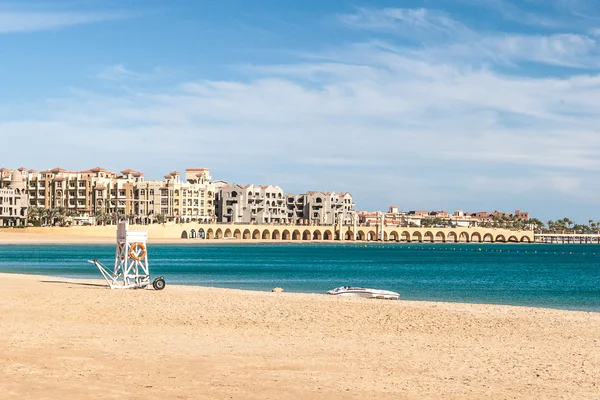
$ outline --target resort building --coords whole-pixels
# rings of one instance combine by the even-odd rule
[[[0,226],[25,226],[27,223],[27,217],[28,205],[25,178],[23,174],[25,170],[23,167],[18,170],[8,170],[0,167]]]
[[[301,195],[287,194],[287,218],[294,224],[325,225],[333,225],[341,223],[344,225],[349,225],[353,224],[356,217],[356,213],[352,196],[349,192],[344,193],[322,192],[311,191]]]
[[[165,176],[165,181],[146,181],[143,173],[129,169],[115,173],[99,167],[81,171],[69,171],[59,168],[38,172],[29,169],[26,174],[26,186],[29,197],[29,206],[47,209],[65,209],[73,223],[115,223],[120,219],[128,219],[133,222],[142,223],[153,223],[161,214],[165,221],[198,221],[209,222],[214,220],[214,209],[213,200],[215,189],[210,183],[209,170],[204,168],[192,168],[186,170],[186,181],[182,183],[179,173],[175,171]]]
[[[216,196],[216,211],[217,221],[221,222],[230,223],[283,224],[288,222],[285,203],[285,198],[283,190],[278,186],[269,185],[265,186],[259,186],[250,184],[243,186],[236,184],[227,184],[220,186]]]
[[[133,197],[135,184],[143,180],[143,174],[130,170],[121,171],[121,176],[98,166],[92,169],[81,171],[70,171],[60,168],[38,172],[31,170],[27,171],[27,188],[29,196],[29,206],[48,209],[57,208],[65,208],[72,218],[81,222],[91,222],[90,218],[101,213],[119,215],[131,215],[133,211]]]
[[[136,186],[135,200],[136,204],[135,214],[141,219],[141,223],[163,222],[167,221],[184,222],[213,222],[215,218],[214,198],[215,188],[210,182],[210,174],[208,168],[188,168],[185,173],[185,181],[182,181],[180,172],[174,171],[166,175],[164,181],[155,180],[142,182]]]

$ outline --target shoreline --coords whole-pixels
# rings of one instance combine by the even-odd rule
[[[600,328],[600,314],[594,313],[507,306],[409,301],[388,301],[299,293],[278,293],[167,284],[165,290],[112,290],[98,285],[100,281],[0,273],[4,285],[0,302],[0,335],[6,344],[0,348],[0,392],[15,398],[160,398],[168,400],[180,398],[227,399],[297,398],[328,399],[338,395],[350,398],[376,397],[383,399],[414,398],[432,399],[443,398],[597,398],[597,378],[600,374],[600,356],[597,333]]]
[[[567,312],[592,313],[600,315],[600,310],[587,310],[567,308],[563,308],[512,304],[490,303],[465,302],[453,301],[431,300],[414,300],[404,299],[401,292],[398,300],[361,299],[361,300],[374,301],[393,302],[400,301],[406,303],[423,304],[433,306],[441,305],[456,306],[476,306],[505,307],[535,310],[551,310]],[[75,284],[91,284],[111,290],[104,279],[100,278],[76,278],[63,276],[51,275],[28,274],[21,272],[6,272],[0,271],[0,279],[8,277],[57,281],[71,281]],[[247,289],[213,286],[207,286],[195,284],[185,284],[181,283],[171,284],[166,276],[165,279],[168,287],[172,287],[230,291],[254,294],[261,293],[263,294],[272,293],[276,294],[270,290]],[[334,297],[322,292],[305,292],[289,291],[284,288],[284,291],[277,294],[294,295],[300,295]],[[137,290],[154,290],[149,288],[147,289],[134,289]],[[350,297],[338,297],[347,299]]]

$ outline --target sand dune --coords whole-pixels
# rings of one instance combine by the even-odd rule
[[[298,398],[302,399],[361,398],[393,399],[406,398],[486,398],[493,399],[516,398],[600,398],[600,313],[591,313],[499,306],[333,298],[325,295],[253,292],[209,288],[167,286],[166,290],[110,291],[96,282],[1,274],[0,299],[0,398],[63,399],[67,398],[138,399],[271,399]]]

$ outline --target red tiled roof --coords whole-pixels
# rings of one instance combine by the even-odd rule
[[[207,168],[186,168],[186,171],[206,171],[210,169]]]
[[[138,171],[137,171],[130,169],[125,169],[127,170],[119,171],[123,174],[131,174],[135,176],[139,176],[144,175],[144,174]]]
[[[96,167],[89,170],[91,172],[109,172],[109,171],[103,168],[99,167]]]
[[[26,169],[25,167],[21,167],[17,169],[19,170],[18,171],[22,172],[27,170]]]

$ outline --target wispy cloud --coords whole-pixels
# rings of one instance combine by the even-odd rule
[[[483,62],[487,61],[509,64],[525,61],[576,68],[595,68],[600,66],[600,45],[594,30],[590,33],[527,34],[508,32],[493,32],[477,31],[454,19],[448,14],[441,11],[430,11],[423,9],[391,9],[360,9],[354,14],[338,16],[342,22],[355,28],[393,33],[412,40],[412,46],[404,49],[434,62],[442,59],[458,61],[462,60],[468,63],[475,61]]]
[[[462,24],[449,16],[445,13],[440,11],[424,9],[425,8],[413,9],[392,8],[378,9],[359,8],[355,14],[342,14],[338,16],[339,20],[345,24],[354,28],[367,29],[380,32],[382,31],[400,34],[408,32],[421,38],[433,38],[439,36],[444,36],[460,34],[470,34],[470,31]]]
[[[118,19],[127,17],[124,13],[102,11],[94,12],[66,11],[54,11],[30,9],[22,9],[2,7],[0,10],[0,34],[13,33],[21,33],[60,29],[67,27]]]

